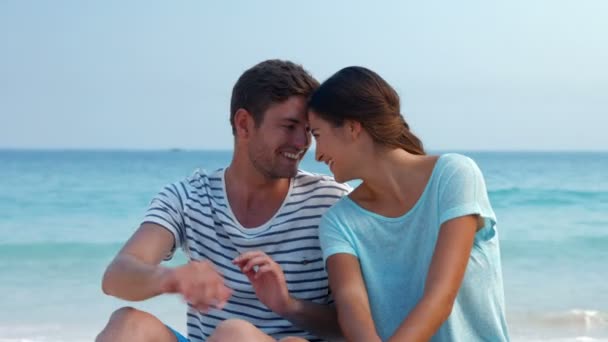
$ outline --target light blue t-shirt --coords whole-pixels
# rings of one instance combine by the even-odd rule
[[[462,284],[449,317],[433,337],[431,341],[509,341],[504,311],[503,284],[495,215],[491,207],[482,173],[472,159],[458,154],[445,154],[438,159],[423,193],[412,209],[401,217],[388,218],[364,209],[345,196],[324,214],[320,227],[320,238],[324,260],[336,253],[348,253],[358,257],[368,293],[372,315],[377,330],[382,340],[386,340],[395,333],[399,326],[422,298],[426,279],[441,225],[448,220],[468,215],[480,215],[486,224],[476,234],[475,240]]]

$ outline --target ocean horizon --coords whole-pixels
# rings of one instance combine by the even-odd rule
[[[165,185],[190,175],[196,169],[213,170],[227,166],[231,159],[232,150],[152,149],[36,149],[6,148],[0,150],[0,288],[3,294],[0,304],[0,342],[59,342],[92,341],[114,309],[127,305],[151,312],[179,331],[185,332],[186,305],[177,296],[165,296],[144,302],[131,303],[106,296],[101,292],[101,278],[105,268],[123,244],[138,226],[152,197]],[[608,341],[608,287],[606,283],[608,252],[608,151],[503,151],[453,151],[470,156],[477,162],[485,177],[490,198],[498,219],[508,323],[513,341]],[[308,171],[330,174],[325,164],[314,162],[313,153],[308,152],[300,167]],[[185,262],[185,257],[180,253],[169,263],[175,265]]]

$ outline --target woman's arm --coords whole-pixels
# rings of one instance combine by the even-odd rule
[[[345,253],[338,253],[329,257],[327,261],[327,266],[330,286],[336,305],[338,316],[338,320],[343,333],[348,341],[364,341],[368,342],[381,341],[378,336],[372,319],[367,292],[361,273],[360,266],[358,259],[353,255]]]
[[[430,339],[449,316],[464,276],[478,226],[478,216],[470,215],[449,220],[442,224],[430,267],[427,277],[423,297],[400,326],[389,341],[393,342],[400,341],[426,341]]]

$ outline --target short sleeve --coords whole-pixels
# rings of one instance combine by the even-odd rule
[[[332,211],[336,209],[336,205],[327,211],[322,218],[319,227],[319,236],[324,262],[325,264],[328,258],[332,255],[340,253],[347,253],[358,257],[352,242],[347,233],[347,227],[345,223],[338,219],[336,217]]]
[[[185,233],[184,224],[184,186],[182,182],[178,182],[164,187],[152,200],[143,219],[143,223],[154,223],[163,227],[173,234],[174,240],[174,244],[170,253],[164,260],[170,260],[177,246],[181,247],[184,240]]]
[[[484,228],[493,228],[496,222],[496,218],[490,204],[484,179],[480,169],[472,159],[461,155],[453,155],[447,160],[441,176],[439,190],[439,223],[442,224],[447,221],[455,218],[470,215],[480,215],[484,220],[485,224]]]

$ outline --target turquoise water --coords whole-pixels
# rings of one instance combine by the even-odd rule
[[[102,295],[99,282],[106,265],[137,226],[151,197],[165,184],[180,179],[199,167],[211,170],[227,165],[232,154],[228,151],[200,152],[32,151],[5,151],[0,151],[0,306],[0,341],[91,341],[104,324],[111,311],[127,303]],[[486,177],[491,200],[498,216],[502,250],[508,317],[514,340],[592,341],[608,339],[608,214],[608,153],[479,153],[465,153],[477,161]],[[185,307],[178,297],[171,296],[131,305],[153,312],[181,331],[185,330]],[[327,173],[326,167],[313,161],[310,152],[302,165],[303,169]],[[172,263],[183,262],[183,256]]]

